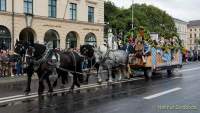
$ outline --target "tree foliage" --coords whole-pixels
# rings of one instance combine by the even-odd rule
[[[165,38],[173,38],[174,36],[178,36],[177,34],[177,30],[174,23],[173,18],[164,11],[163,11],[156,7],[151,5],[141,4],[134,4],[133,7],[133,15],[134,25],[134,29],[138,28],[139,26],[143,26],[147,31],[151,32],[155,32],[159,34],[161,36]],[[114,32],[116,33],[120,33],[121,32],[126,33],[130,31],[131,30],[132,18],[132,11],[131,7],[127,9],[121,8],[116,7],[112,2],[108,1],[109,2],[105,2],[105,22],[109,22],[108,28],[109,27],[114,28]]]

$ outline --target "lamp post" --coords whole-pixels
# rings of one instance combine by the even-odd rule
[[[196,46],[197,56],[197,60],[198,62],[199,50],[199,43],[197,41]]]
[[[107,35],[108,37],[109,24],[111,23],[107,22],[104,22],[104,27],[105,25],[104,30],[104,39],[108,38]]]
[[[14,32],[15,34],[14,30],[15,26],[14,25],[14,20],[15,12],[14,8],[16,8],[14,6],[15,2],[14,1],[16,0],[12,0],[12,38],[11,43],[12,41],[12,47],[10,48],[14,49]]]
[[[132,10],[132,23],[131,27],[132,27],[131,37],[133,38],[133,26],[134,28],[133,24],[134,20],[133,19],[133,10],[134,0],[132,0],[132,8],[131,6]]]
[[[27,28],[31,28],[32,26],[33,15],[31,14],[26,13],[25,16],[26,22],[26,26]]]
[[[25,13],[26,27],[27,28],[31,28],[32,27],[33,15],[31,14]],[[29,32],[25,33],[27,34],[27,41],[29,42],[30,41],[29,38]]]

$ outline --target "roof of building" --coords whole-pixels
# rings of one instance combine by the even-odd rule
[[[188,27],[199,26],[200,26],[200,20],[192,20],[194,21],[189,21],[188,23]]]
[[[188,22],[175,18],[173,18],[175,22],[183,23],[184,24],[188,24]]]

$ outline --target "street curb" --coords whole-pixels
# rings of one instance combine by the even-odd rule
[[[27,81],[27,76],[25,75],[21,75],[23,76],[15,77],[17,76],[13,77],[10,77],[0,78],[0,84],[11,83],[19,82],[23,81]],[[37,76],[33,75],[32,79],[34,80],[38,79]]]

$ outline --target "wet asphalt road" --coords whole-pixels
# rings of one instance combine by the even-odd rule
[[[89,88],[75,91],[73,94],[66,92],[55,94],[53,96],[47,95],[48,96],[43,96],[21,100],[2,103],[0,102],[0,113],[163,113],[169,112],[172,113],[200,113],[200,67],[200,63],[196,63],[192,64],[186,65],[178,72],[176,72],[172,78],[165,78],[165,73],[161,73],[152,79],[154,80],[146,82],[144,79],[135,80],[131,82],[127,82],[115,84],[110,86],[104,85],[97,87]],[[0,89],[2,94],[5,95],[1,97],[18,95],[23,88],[18,82],[18,86],[6,87],[6,83],[3,91]],[[185,106],[180,109],[176,110],[173,106]],[[4,86],[2,83],[0,88]],[[9,93],[6,91],[12,91]]]

